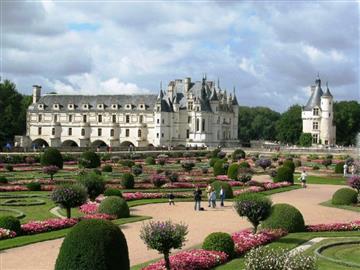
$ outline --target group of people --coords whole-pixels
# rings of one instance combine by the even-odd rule
[[[354,164],[348,165],[345,163],[343,167],[343,174],[345,178],[348,174],[354,175],[356,171],[356,168]]]
[[[208,207],[216,208],[217,193],[215,189],[209,184],[208,185],[205,191],[206,191],[208,202]],[[197,209],[198,211],[203,210],[205,209],[201,207],[202,193],[201,189],[198,187],[197,187],[194,192],[194,199],[195,203],[194,208],[195,212]],[[222,186],[219,191],[220,202],[220,206],[224,206],[225,192]]]

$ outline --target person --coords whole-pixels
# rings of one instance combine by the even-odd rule
[[[344,177],[346,177],[348,168],[348,165],[345,163],[343,167],[343,171]]]
[[[220,196],[221,204],[219,204],[223,207],[224,206],[225,192],[223,188],[223,186],[221,186],[220,192]]]
[[[305,171],[304,169],[300,176],[299,181],[300,179],[303,188],[304,188],[308,187],[306,185],[306,179],[307,175]]]
[[[216,191],[214,190],[212,190],[212,191],[210,194],[211,205],[213,209],[214,208],[216,207]]]
[[[194,192],[194,196],[195,204],[194,209],[195,211],[198,210],[200,211],[201,207],[201,198],[202,192],[199,187],[197,187]]]
[[[174,198],[175,200],[175,197],[173,193],[174,192],[170,192],[168,196],[169,200],[169,205],[175,205]]]
[[[210,183],[209,183],[207,187],[206,186],[206,190],[208,201],[208,207],[211,207],[211,200],[210,196],[212,191],[212,187]]]
[[[352,176],[355,174],[355,166],[353,163],[350,168],[350,172]]]

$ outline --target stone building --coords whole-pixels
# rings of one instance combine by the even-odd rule
[[[313,144],[332,145],[336,144],[336,128],[333,122],[333,97],[326,83],[326,92],[322,90],[320,77],[318,76],[315,81],[315,85],[312,85],[310,89],[311,91],[311,95],[306,105],[302,109],[303,133],[311,133],[313,140]]]
[[[33,86],[33,102],[28,109],[27,116],[27,135],[20,140],[23,146],[36,146],[69,147],[95,147],[104,146],[115,147],[132,145],[136,147],[159,146],[216,146],[220,145],[229,146],[238,144],[238,103],[234,92],[229,94],[213,81],[208,81],[205,76],[201,81],[192,82],[190,78],[178,79],[170,82],[166,90],[160,89],[159,95],[67,95],[49,94],[42,96],[40,86]]]

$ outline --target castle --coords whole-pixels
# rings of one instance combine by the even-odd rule
[[[201,81],[192,82],[191,78],[179,79],[170,82],[165,92],[162,88],[157,95],[69,95],[49,94],[42,96],[40,86],[33,86],[33,102],[27,110],[27,135],[21,139],[21,145],[61,147],[127,147],[131,145],[136,147],[161,146],[213,146],[230,146],[238,144],[238,102],[234,92],[229,94],[213,81],[208,81],[205,75]]]
[[[324,93],[321,87],[321,81],[318,75],[315,81],[315,85],[311,85],[311,95],[306,105],[302,109],[303,133],[310,133],[312,136],[312,144],[333,145],[336,143],[336,128],[333,122],[333,97],[329,89],[327,84],[326,86],[326,90]]]

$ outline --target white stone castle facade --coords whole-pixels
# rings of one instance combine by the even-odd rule
[[[137,147],[158,146],[217,146],[222,145],[229,146],[238,144],[238,104],[235,93],[229,94],[213,81],[208,81],[205,76],[201,81],[192,82],[190,78],[178,79],[170,82],[166,91],[160,90],[159,95],[68,95],[48,94],[41,97],[41,86],[33,86],[33,102],[28,109],[27,116],[27,134],[22,139],[21,145],[61,147],[77,146],[82,147],[97,147],[101,146],[116,147],[133,145]]]
[[[313,144],[332,145],[336,144],[336,128],[333,122],[334,113],[333,112],[333,97],[329,90],[328,85],[326,90],[324,93],[321,87],[321,81],[319,75],[315,81],[315,85],[311,85],[311,95],[306,105],[302,109],[303,133],[308,133],[312,134]]]

